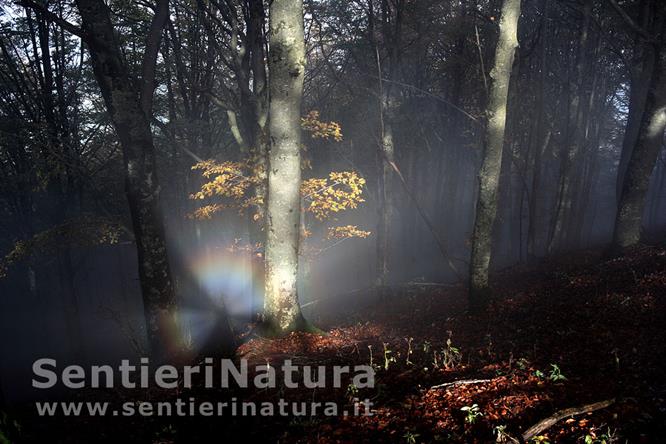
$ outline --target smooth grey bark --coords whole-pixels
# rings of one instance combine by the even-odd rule
[[[519,0],[504,0],[499,25],[499,38],[496,48],[494,66],[490,74],[490,83],[488,103],[486,112],[487,118],[484,140],[484,147],[482,163],[478,176],[478,184],[479,188],[472,239],[472,248],[470,266],[470,290],[469,299],[470,307],[474,309],[482,308],[486,304],[489,290],[488,279],[492,242],[493,227],[497,211],[498,189],[501,167],[507,111],[508,94],[515,51],[518,45],[517,30],[521,4]]]
[[[666,46],[662,29],[662,37],[657,49],[657,58],[646,101],[644,114],[639,129],[639,135],[630,157],[623,185],[616,217],[613,241],[613,249],[619,249],[632,246],[640,241],[643,216],[651,174],[654,168],[664,141],[664,131],[666,127]]]
[[[306,324],[302,315],[298,299],[297,284],[300,229],[300,203],[301,161],[300,154],[301,136],[300,117],[305,65],[305,54],[302,0],[273,0],[270,6],[269,86],[270,90],[270,142],[268,184],[266,261],[264,312],[264,322],[271,333],[280,334],[304,328]]]
[[[147,326],[147,335],[152,353],[159,358],[166,358],[180,351],[181,341],[174,288],[168,259],[164,227],[159,208],[160,189],[156,175],[155,150],[149,116],[145,113],[150,112],[153,92],[153,81],[145,76],[154,78],[154,64],[150,59],[157,56],[156,43],[149,41],[143,64],[144,68],[142,86],[139,91],[131,77],[113,28],[108,7],[100,0],[76,0],[90,53],[94,74],[109,112],[123,152],[126,190],[137,248],[139,274]],[[155,28],[163,29],[167,16],[168,0],[160,0],[148,39],[159,38],[162,32],[155,32]]]

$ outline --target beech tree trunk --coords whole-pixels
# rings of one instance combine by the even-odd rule
[[[484,308],[488,298],[488,277],[491,254],[493,225],[496,217],[499,178],[500,178],[507,109],[508,93],[515,51],[518,45],[517,34],[518,21],[520,14],[520,0],[504,0],[499,25],[499,39],[496,48],[494,66],[490,74],[489,100],[486,112],[487,118],[484,140],[484,148],[482,165],[478,175],[479,190],[472,239],[472,247],[470,267],[470,287],[469,302],[472,309]]]
[[[662,33],[657,53],[657,58],[645,105],[645,111],[640,125],[638,138],[632,150],[622,188],[616,217],[613,241],[613,247],[618,250],[640,242],[642,221],[650,179],[664,141],[664,131],[666,127],[666,47]]]
[[[300,117],[305,65],[305,55],[302,0],[273,0],[270,6],[270,46],[269,55],[270,121],[269,125],[270,135],[267,216],[266,271],[264,310],[264,322],[271,333],[280,334],[304,328],[306,324],[302,315],[298,299],[297,287],[300,215],[300,193],[301,175],[300,154],[301,136]]]
[[[168,258],[163,222],[159,208],[160,189],[156,174],[155,151],[148,113],[151,108],[155,62],[160,38],[168,13],[168,0],[160,0],[147,40],[146,51],[143,67],[141,92],[138,91],[132,79],[115,35],[108,8],[102,0],[76,0],[82,20],[83,31],[90,37],[87,41],[89,47],[94,73],[117,134],[123,153],[125,169],[126,194],[128,198],[138,256],[139,276],[147,325],[147,334],[152,354],[159,358],[167,358],[180,350],[180,332],[177,319],[175,293]]]
[[[616,199],[619,206],[624,180],[633,148],[638,138],[641,121],[645,111],[648,89],[655,65],[655,49],[653,45],[645,45],[642,36],[636,35],[635,39],[633,63],[631,67],[631,80],[627,121],[618,168],[616,187]],[[651,2],[645,1],[642,5],[640,26],[644,29],[649,29],[650,16],[653,12]]]

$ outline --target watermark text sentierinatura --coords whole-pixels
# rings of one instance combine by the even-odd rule
[[[356,389],[373,388],[375,383],[373,368],[369,365],[347,366],[298,366],[286,359],[279,367],[269,363],[255,366],[251,371],[247,359],[242,359],[237,363],[229,359],[214,360],[210,358],[203,359],[203,364],[178,367],[171,365],[151,366],[148,358],[141,358],[138,364],[133,364],[128,360],[121,360],[118,365],[93,365],[88,367],[70,365],[60,368],[55,359],[43,358],[33,362],[32,387],[39,389],[51,389],[60,385],[70,389],[122,388],[129,389],[143,389],[155,385],[165,389],[192,388],[195,380],[198,387],[211,388],[245,388],[254,387],[258,389],[280,388],[295,389],[301,388],[312,389],[329,387],[342,389],[343,379]],[[372,402],[368,399],[361,401],[355,397],[350,408],[340,406],[334,402],[316,402],[288,401],[282,398],[275,402],[259,402],[238,400],[235,396],[229,401],[212,402],[206,401],[199,402],[194,398],[178,399],[167,401],[136,401],[124,402],[116,409],[110,402],[87,401],[35,402],[36,408],[39,416],[187,416],[371,416]]]
[[[147,388],[153,384],[165,389],[192,388],[194,380],[203,381],[204,388],[228,388],[232,387],[265,389],[281,387],[289,389],[305,388],[310,389],[331,387],[342,388],[343,380],[351,378],[350,384],[358,389],[373,388],[375,383],[373,367],[367,365],[345,366],[325,366],[295,365],[288,358],[278,367],[269,363],[255,366],[251,375],[247,359],[242,359],[237,363],[230,359],[220,359],[217,366],[214,358],[205,358],[202,365],[187,365],[180,367],[169,365],[151,366],[148,358],[141,358],[138,364],[133,364],[128,360],[121,360],[119,365],[93,365],[86,368],[79,365],[69,365],[59,369],[56,359],[42,358],[35,361],[32,367],[33,372],[32,387],[39,389],[51,389],[60,384],[70,389],[108,388],[121,387],[126,389]]]
[[[111,402],[86,401],[42,402],[35,402],[37,412],[39,416],[115,416],[125,417],[138,416],[146,417],[195,416],[211,417],[230,416],[256,416],[269,417],[276,416],[289,417],[322,416],[328,417],[337,416],[373,416],[372,402],[368,399],[361,401],[355,397],[350,408],[340,406],[334,402],[318,402],[288,401],[282,398],[275,402],[240,401],[236,398],[223,402],[198,401],[191,397],[186,400],[181,398],[171,401],[131,401],[123,402],[119,408],[114,408]]]

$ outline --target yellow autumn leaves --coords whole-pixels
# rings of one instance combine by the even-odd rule
[[[320,120],[320,113],[316,110],[311,110],[306,116],[301,118],[301,127],[306,131],[310,132],[312,138],[331,139],[339,143],[343,139],[341,126],[336,122],[324,122]]]
[[[191,168],[200,172],[207,181],[201,186],[200,190],[190,195],[190,199],[200,201],[215,199],[216,201],[198,208],[188,216],[194,219],[210,219],[217,213],[225,209],[237,209],[241,214],[250,207],[264,205],[253,193],[255,187],[261,185],[262,171],[256,171],[257,163],[250,159],[243,161],[228,161],[220,162],[213,160],[200,161]],[[334,214],[343,211],[356,208],[365,201],[362,196],[366,181],[354,171],[329,172],[328,177],[306,179],[301,183],[302,210],[313,215],[315,219],[321,222],[329,218]],[[343,139],[341,126],[335,122],[324,122],[320,120],[320,112],[315,110],[310,112],[300,120],[303,130],[310,132],[312,138],[331,140],[339,142]],[[359,230],[357,226],[348,225],[328,228],[327,239],[344,239],[354,237],[366,238],[371,233],[367,231]]]
[[[301,188],[301,194],[305,203],[305,210],[313,214],[315,218],[321,221],[329,217],[331,213],[335,213],[349,209],[357,208],[358,204],[364,202],[362,195],[365,179],[361,177],[355,172],[348,172],[331,172],[328,178],[314,178],[303,181]]]
[[[329,227],[327,234],[327,239],[336,239],[340,240],[354,237],[365,238],[369,236],[371,232],[358,229],[357,225],[345,225],[347,226]]]
[[[191,169],[201,171],[204,177],[211,180],[202,185],[199,191],[190,195],[192,200],[204,200],[208,198],[221,198],[225,201],[208,204],[200,207],[190,214],[190,218],[201,220],[211,219],[215,214],[225,209],[237,208],[241,213],[252,205],[261,204],[255,196],[248,195],[252,186],[256,185],[258,180],[255,175],[249,174],[247,169],[240,162],[229,162],[217,163],[211,160],[207,160],[196,164]],[[365,180],[355,172],[330,172],[329,178],[314,178],[303,181],[301,188],[301,194],[305,211],[311,213],[317,220],[322,221],[326,219],[333,213],[356,208],[364,201],[362,197]]]
[[[256,197],[249,195],[249,191],[260,182],[259,176],[252,168],[249,161],[241,162],[224,161],[219,163],[214,160],[205,160],[194,165],[191,170],[199,170],[204,178],[210,180],[203,184],[199,191],[190,195],[190,199],[197,200],[203,200],[214,197],[224,199],[224,203],[215,203],[202,206],[190,214],[190,218],[202,220],[211,219],[213,215],[224,209],[236,208],[241,212],[253,205],[261,204]]]

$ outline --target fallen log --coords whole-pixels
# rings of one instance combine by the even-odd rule
[[[577,407],[569,408],[559,411],[545,419],[534,425],[522,434],[522,438],[523,442],[530,442],[528,441],[554,425],[563,419],[574,416],[606,408],[614,403],[616,399],[610,399]]]
[[[428,390],[434,390],[460,385],[477,384],[481,383],[490,382],[492,379],[468,379],[466,380],[460,380],[444,383],[433,386]]]

